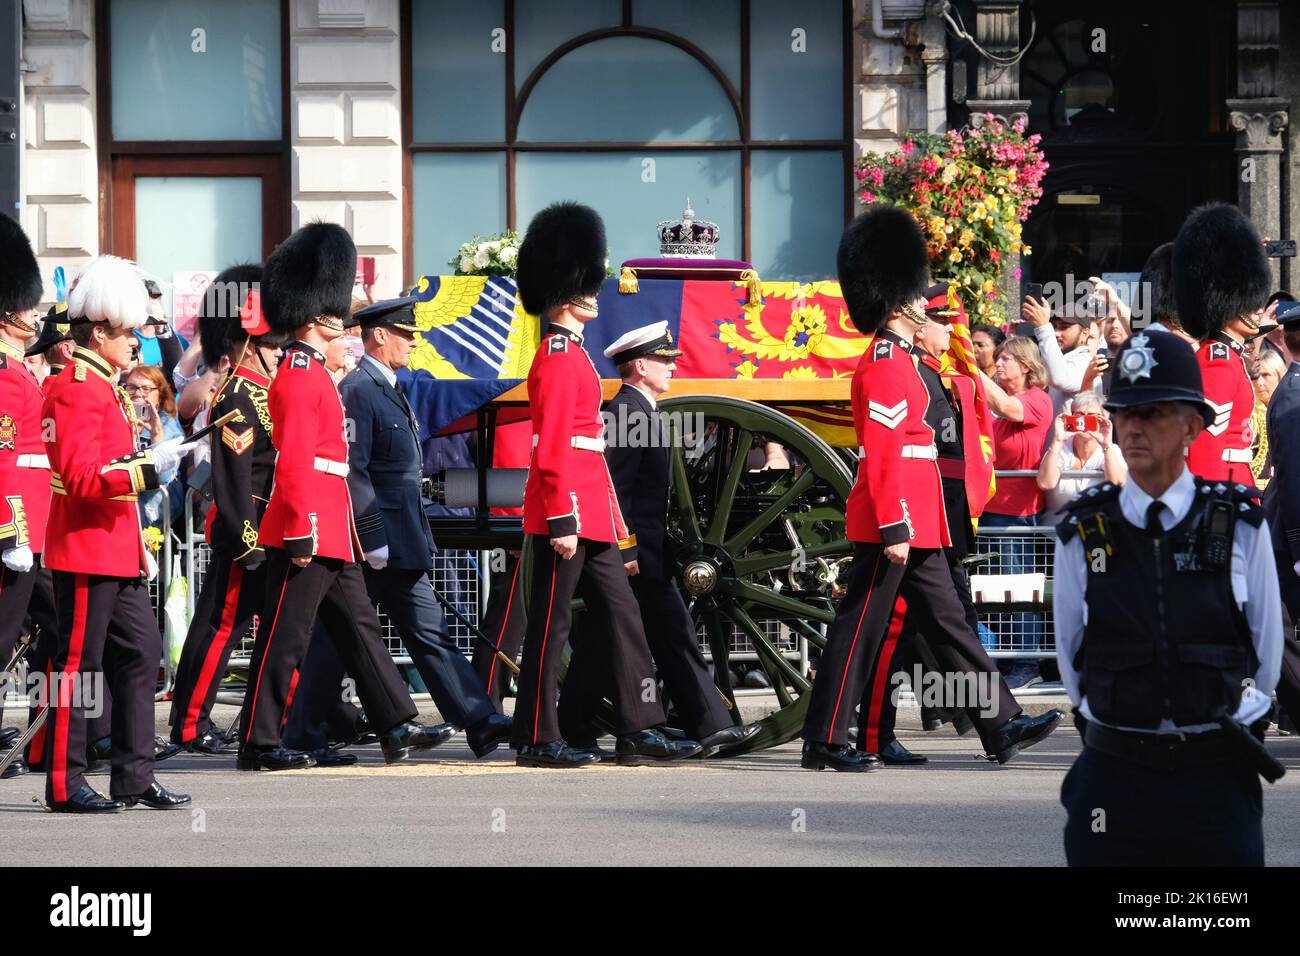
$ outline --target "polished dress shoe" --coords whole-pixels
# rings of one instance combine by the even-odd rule
[[[925,763],[929,760],[926,756],[912,753],[895,739],[880,749],[878,755],[882,763],[889,766],[904,765],[917,765]]]
[[[21,759],[15,759],[0,775],[0,779],[9,779],[29,773],[26,763]]]
[[[525,767],[566,768],[576,768],[597,762],[599,758],[590,751],[572,748],[562,740],[556,740],[541,744],[520,746],[516,752],[516,766]]]
[[[314,759],[316,768],[328,768],[355,765],[358,760],[356,755],[342,752],[331,747],[327,746],[311,751],[310,756]]]
[[[168,759],[181,752],[184,748],[180,745],[174,744],[165,738],[160,736],[155,736],[155,745],[154,758],[156,762]]]
[[[465,729],[466,740],[476,758],[483,758],[497,749],[501,744],[508,743],[512,735],[513,721],[511,717],[497,713],[493,713]]]
[[[20,737],[20,731],[14,727],[0,729],[0,751],[9,750],[16,738]]]
[[[385,763],[390,764],[406,759],[412,750],[421,751],[436,747],[450,739],[458,731],[450,724],[445,723],[430,727],[413,722],[406,722],[380,735],[380,743]]]
[[[827,768],[844,772],[869,772],[877,770],[883,765],[878,756],[861,752],[845,744],[841,745],[820,742],[804,741],[800,765],[805,769],[822,770]]]
[[[1040,742],[1052,733],[1063,718],[1063,713],[1059,710],[1054,708],[1037,717],[1031,717],[1022,713],[995,730],[990,741],[989,751],[999,764],[1005,764],[1019,752]]]
[[[51,812],[92,814],[120,812],[126,806],[123,801],[106,797],[96,791],[88,784],[84,784],[79,790],[70,796],[68,800],[60,802],[51,802],[46,806]]]
[[[122,796],[114,799],[120,800],[129,808],[139,806],[159,810],[171,810],[180,809],[192,803],[190,795],[173,793],[167,790],[155,780],[145,791],[139,794]]]
[[[740,744],[744,743],[762,730],[762,726],[758,721],[749,724],[730,727],[706,736],[699,742],[703,749],[699,757],[704,758],[715,756],[724,757],[733,755]]]
[[[619,736],[616,742],[616,762],[621,766],[635,766],[650,763],[660,763],[671,762],[694,756],[702,752],[701,744],[692,740],[671,740],[657,729],[651,728],[630,734]]]
[[[227,738],[227,734],[215,732],[210,729],[197,737],[182,744],[182,748],[188,752],[207,755],[222,755],[232,752],[231,743]]]
[[[315,766],[315,760],[310,754],[289,749],[282,746],[244,746],[238,751],[236,765],[238,771],[252,771],[261,770],[274,771],[304,769]]]
[[[600,763],[615,763],[617,759],[617,755],[615,751],[602,747],[597,743],[585,744],[571,744],[572,749],[581,750],[593,754]]]

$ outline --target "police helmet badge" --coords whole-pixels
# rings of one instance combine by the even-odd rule
[[[1130,346],[1125,352],[1120,361],[1120,375],[1132,384],[1143,378],[1150,379],[1152,370],[1158,365],[1146,334],[1139,333],[1131,339]]]

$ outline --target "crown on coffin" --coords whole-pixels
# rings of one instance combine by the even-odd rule
[[[720,229],[717,223],[696,218],[688,196],[685,209],[680,220],[663,220],[657,226],[660,243],[660,257],[714,258],[717,245],[721,238]]]

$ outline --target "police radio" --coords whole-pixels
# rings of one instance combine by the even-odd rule
[[[1204,521],[1204,529],[1201,542],[1201,557],[1203,565],[1215,569],[1221,569],[1227,566],[1230,560],[1233,522],[1235,513],[1232,502],[1221,499],[1212,499],[1207,505]]]

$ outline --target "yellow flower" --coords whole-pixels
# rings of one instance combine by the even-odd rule
[[[1023,254],[1027,256],[1032,255],[1032,248],[1028,245],[1022,245],[1021,250]]]
[[[1007,176],[1007,180],[1010,182],[1015,182],[1017,178],[1017,172],[1013,169],[1008,171]]]
[[[949,258],[951,262],[956,263],[961,261],[962,257],[961,251],[955,248],[949,252]]]
[[[1009,230],[1013,236],[1019,238],[1021,234],[1022,228],[1021,224],[1017,222],[1011,226]]]
[[[951,184],[957,178],[958,172],[956,165],[951,163],[944,166],[941,176],[942,181],[946,184]]]
[[[974,232],[969,229],[963,229],[958,242],[964,247],[968,246],[974,241]]]
[[[984,201],[989,210],[995,210],[998,208],[997,204],[997,200],[995,196],[988,196]]]
[[[1019,241],[1014,241],[1016,242],[1012,242],[1010,249],[1012,253],[1017,253],[1021,251],[1022,245]]]

